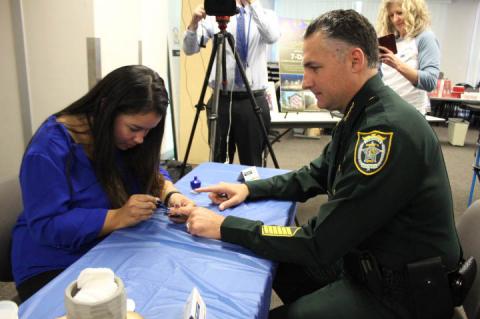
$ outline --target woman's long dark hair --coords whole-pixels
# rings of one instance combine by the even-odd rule
[[[120,173],[126,171],[139,185],[139,192],[159,196],[163,187],[164,181],[163,177],[159,172],[161,143],[163,136],[168,99],[168,94],[165,88],[164,82],[158,74],[145,66],[135,65],[121,67],[111,72],[101,80],[84,96],[56,114],[56,116],[69,115],[84,115],[88,121],[89,127],[93,138],[92,161],[96,175],[108,196],[113,208],[121,207],[127,200],[129,196],[125,176]],[[114,125],[116,117],[122,114],[143,114],[154,112],[162,117],[158,125],[150,130],[142,143],[130,149],[121,152],[125,168],[121,169],[117,158],[118,150],[115,145],[114,132]]]

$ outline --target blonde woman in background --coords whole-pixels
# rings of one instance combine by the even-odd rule
[[[427,93],[433,90],[436,86],[440,70],[440,51],[439,44],[433,32],[429,29],[430,19],[426,3],[422,0],[383,0],[379,12],[377,24],[378,37],[393,33],[396,39],[397,55],[385,47],[379,45],[380,53],[381,71],[384,83],[389,86],[398,94],[423,114],[430,111],[430,102]]]

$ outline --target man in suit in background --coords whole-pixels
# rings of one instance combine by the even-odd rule
[[[266,144],[260,123],[257,118],[236,64],[232,50],[226,41],[226,58],[227,90],[221,90],[219,98],[217,128],[216,136],[217,140],[213,161],[232,163],[237,147],[240,163],[245,165],[262,166],[262,153]],[[280,35],[278,19],[273,11],[263,8],[259,0],[236,0],[239,13],[231,19],[226,30],[234,36],[236,43],[236,50],[239,54],[256,101],[261,110],[261,114],[268,133],[270,125],[270,118],[268,102],[265,93],[268,84],[267,63],[267,45],[276,42]],[[194,10],[190,24],[187,28],[183,43],[183,50],[188,55],[197,54],[214,35],[220,31],[214,16],[207,16],[202,4]],[[215,70],[212,70],[209,83],[212,88],[215,84]],[[211,113],[212,98],[207,104],[207,115]]]

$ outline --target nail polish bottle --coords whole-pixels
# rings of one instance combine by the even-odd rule
[[[200,187],[201,187],[201,182],[197,177],[196,175],[193,180],[190,183],[192,190],[194,190]]]

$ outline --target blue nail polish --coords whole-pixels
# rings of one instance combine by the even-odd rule
[[[197,177],[196,175],[193,180],[190,183],[192,190],[194,190],[200,187],[201,187],[201,182]]]

